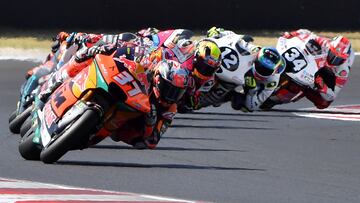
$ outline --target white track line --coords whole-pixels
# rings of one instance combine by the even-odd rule
[[[174,203],[201,203],[198,201],[192,201],[167,197],[131,193],[92,189],[90,188],[73,187],[61,185],[51,184],[14,179],[0,178],[0,203],[12,203],[24,201],[41,201],[49,203],[52,201],[67,201],[71,202],[76,201],[98,201],[127,202],[160,202],[167,203],[165,202]]]
[[[333,111],[335,113],[325,113],[327,112],[322,113],[321,110],[311,107],[313,108],[309,108],[299,109],[302,110],[313,110],[318,111],[313,113],[301,112],[297,112],[293,114],[304,117],[318,118],[323,119],[339,120],[346,121],[354,121],[359,122],[360,120],[360,104],[350,104],[348,105],[344,105],[332,106],[326,109],[324,109],[324,111],[331,112]],[[354,113],[352,114],[346,114],[348,113]]]

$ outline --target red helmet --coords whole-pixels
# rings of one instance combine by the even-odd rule
[[[329,49],[328,53],[327,60],[328,65],[333,66],[338,66],[344,63],[348,58],[350,54],[351,49],[351,45],[349,40],[345,37],[341,36],[339,36],[332,39],[329,44]]]
[[[167,61],[162,61],[157,64],[155,68],[156,72],[154,78],[154,87],[153,89],[156,97],[160,99],[160,101],[170,104],[178,102],[181,99],[185,92],[189,82],[189,71],[185,68],[181,67],[181,63],[171,60],[165,60]]]

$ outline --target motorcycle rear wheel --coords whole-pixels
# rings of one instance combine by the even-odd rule
[[[9,124],[9,129],[12,133],[17,134],[19,134],[21,126],[27,118],[31,115],[32,107],[33,106],[29,106],[27,109],[20,114],[15,117]]]
[[[99,123],[100,119],[99,113],[95,110],[89,109],[84,112],[78,119],[55,140],[53,141],[41,151],[40,156],[40,160],[47,164],[53,163],[57,161],[70,150],[76,145],[77,145],[81,142],[84,142],[84,138],[89,135],[97,124]]]
[[[35,134],[33,130],[29,130],[24,136],[21,140],[18,148],[19,152],[24,159],[27,160],[40,160],[40,157],[41,147],[37,144],[33,142],[33,137],[34,139]]]

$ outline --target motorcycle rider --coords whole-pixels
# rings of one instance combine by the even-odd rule
[[[354,61],[355,55],[350,42],[346,37],[340,35],[330,39],[326,37],[319,36],[309,30],[303,29],[284,33],[282,36],[289,39],[295,37],[300,39],[305,43],[307,43],[306,46],[311,53],[316,56],[316,61],[319,68],[318,74],[315,77],[315,88],[305,90],[304,94],[317,108],[322,109],[327,108],[335,99],[348,80],[350,69]]]
[[[195,42],[189,39],[179,37],[175,35],[166,40],[163,45],[149,55],[149,56],[142,61],[143,66],[148,66],[153,63],[156,63],[164,58],[178,61],[182,66],[187,68],[191,72],[192,80],[186,93],[186,95],[183,100],[179,101],[179,112],[186,112],[198,104],[200,92],[203,91],[208,91],[214,83],[214,74],[220,68],[221,55],[221,51],[215,42],[210,39],[203,39],[198,42]]]
[[[181,99],[189,83],[189,71],[181,66],[175,61],[166,62],[160,61],[150,68],[145,69],[136,62],[143,58],[144,53],[144,47],[138,46],[122,46],[118,47],[110,44],[100,46],[95,46],[85,49],[85,53],[80,51],[76,52],[74,59],[70,60],[63,68],[66,68],[58,74],[66,74],[60,81],[57,78],[58,86],[65,80],[73,77],[84,68],[79,69],[71,67],[67,70],[67,65],[73,61],[82,66],[92,61],[96,54],[104,54],[109,55],[113,53],[118,49],[126,49],[123,56],[119,56],[119,61],[126,61],[130,63],[129,68],[135,67],[145,71],[146,76],[140,78],[139,73],[137,76],[140,82],[144,84],[145,88],[148,89],[151,106],[151,111],[143,118],[135,120],[133,122],[114,131],[102,130],[94,140],[89,144],[96,144],[104,138],[110,135],[114,141],[122,141],[139,149],[146,149],[144,148],[154,149],[159,141],[161,136],[166,130],[170,124],[176,112],[176,102]],[[43,95],[47,94],[47,90],[39,94]],[[40,96],[40,99],[49,97]],[[151,78],[147,83],[147,78]],[[132,60],[125,60],[129,58]],[[139,72],[135,70],[134,72]]]
[[[117,47],[126,46],[135,46],[139,44],[134,41],[138,38],[135,34],[131,33],[123,33],[115,35],[105,34],[93,34],[81,33],[73,32],[66,40],[67,44],[66,49],[59,62],[57,63],[55,72],[48,81],[48,88],[40,93],[39,99],[45,102],[52,92],[63,83],[66,79],[74,77],[78,73],[90,64],[95,55],[101,53],[112,53]]]
[[[182,66],[187,68],[191,72],[192,78],[187,89],[186,95],[182,100],[178,102],[179,106],[179,111],[186,112],[194,106],[198,105],[199,99],[199,91],[208,91],[214,83],[214,77],[215,71],[219,69],[221,53],[216,43],[209,39],[205,39],[195,43],[189,39],[192,35],[192,31],[181,29],[158,32],[156,31],[152,32],[157,33],[143,38],[129,35],[126,43],[119,42],[120,37],[108,37],[104,36],[91,47],[84,46],[83,48],[76,52],[74,57],[70,60],[58,71],[57,71],[49,81],[48,88],[40,93],[39,97],[42,102],[45,102],[52,92],[67,79],[73,77],[84,68],[90,64],[94,56],[99,53],[103,53],[112,52],[113,49],[120,46],[135,46],[142,57],[137,57],[143,67],[148,68],[151,64],[155,64],[164,59],[174,60],[180,62]]]
[[[212,27],[207,33],[207,36],[215,39],[213,40],[229,40],[228,44],[236,44],[237,49],[241,57],[248,56],[253,56],[249,64],[245,71],[244,78],[236,79],[240,81],[244,80],[243,85],[239,88],[237,83],[222,80],[218,74],[227,71],[232,68],[227,67],[223,61],[220,72],[214,75],[217,77],[216,83],[210,91],[201,95],[199,105],[194,109],[197,109],[211,105],[218,106],[230,100],[235,110],[241,110],[245,112],[251,111],[259,109],[260,105],[270,96],[278,84],[280,75],[285,69],[285,61],[274,48],[266,47],[262,48],[251,43],[251,36],[243,35],[239,35],[231,31],[225,30],[221,28]],[[228,58],[224,50],[222,57],[224,61]],[[237,58],[234,54],[231,58]]]
[[[190,83],[187,94],[191,99],[186,101],[198,101],[196,91],[195,91],[210,85],[209,90],[214,81],[214,73],[219,67],[221,53],[217,45],[213,41],[205,39],[200,41],[196,44],[192,41],[186,38],[190,35],[188,30],[178,29],[174,30],[163,31],[156,34],[160,36],[167,32],[172,34],[164,42],[154,43],[160,37],[152,35],[151,39],[147,37],[143,38],[129,37],[129,41],[125,43],[119,43],[115,46],[114,42],[118,42],[118,40],[105,42],[103,39],[104,35],[94,46],[77,51],[75,55],[68,63],[64,65],[62,69],[55,74],[48,90],[43,92],[40,97],[45,98],[66,79],[70,77],[74,77],[81,70],[91,63],[91,59],[98,53],[105,53],[110,51],[117,46],[135,46],[142,55],[138,59],[143,67],[147,68],[154,64],[156,64],[164,59],[174,60],[180,62],[182,66],[187,68],[191,72],[194,79]]]
[[[56,65],[64,52],[66,45],[66,39],[69,35],[68,33],[64,32],[60,32],[55,38],[53,38],[54,42],[51,47],[51,53],[50,53],[42,64],[33,68],[28,71],[26,75],[26,79],[27,79],[23,85],[23,96],[25,101],[19,106],[18,113],[22,112],[23,111],[25,106],[32,101],[31,94],[31,93],[42,81],[41,79],[50,73],[55,69]]]
[[[154,149],[160,141],[160,139],[170,125],[177,111],[177,103],[184,95],[189,83],[189,71],[176,61],[168,60],[160,62],[150,69],[146,76],[149,78],[149,100],[151,104],[151,111],[142,119],[133,121],[134,125],[128,125],[118,129],[110,135],[114,141],[122,141],[133,146],[134,148],[141,149]]]
[[[121,47],[117,49],[125,50],[122,55],[114,56],[114,60],[125,64],[124,66],[128,68],[141,83],[148,94],[151,108],[150,112],[143,116],[135,119],[124,125],[117,126],[117,122],[111,122],[113,126],[111,127],[112,131],[102,128],[102,131],[98,132],[94,140],[91,141],[90,145],[93,145],[99,142],[106,137],[110,136],[112,140],[124,142],[138,149],[154,149],[157,145],[161,137],[165,132],[171,123],[177,111],[177,103],[183,96],[189,84],[190,79],[189,72],[186,68],[182,67],[178,62],[164,59],[151,67],[146,69],[138,63],[136,62],[138,57],[142,57],[140,53],[136,53],[140,50],[135,47]]]
[[[244,91],[243,93],[239,93],[235,91],[232,97],[232,107],[236,110],[241,110],[244,112],[259,110],[261,105],[273,92],[278,85],[281,73],[284,71],[286,66],[285,61],[275,48],[267,47],[262,47],[258,52],[250,70],[245,74],[245,80]]]

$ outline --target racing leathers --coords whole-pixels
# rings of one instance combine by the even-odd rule
[[[59,62],[56,67],[56,70],[49,80],[48,84],[48,88],[44,91],[40,93],[40,98],[42,101],[46,101],[50,94],[66,80],[66,79],[75,77],[80,71],[86,67],[91,63],[93,58],[96,54],[103,53],[111,53],[118,47],[130,45],[135,47],[137,44],[131,42],[137,38],[133,33],[123,33],[115,35],[76,33],[72,33],[67,40],[67,47],[65,52],[62,56]]]
[[[165,105],[159,102],[159,100],[151,92],[149,100],[151,104],[151,108],[150,112],[142,117],[135,119],[131,122],[126,125],[124,125],[112,132],[110,136],[115,141],[121,141],[133,146],[134,148],[141,149],[155,149],[161,138],[171,124],[172,121],[176,113],[177,105],[175,104],[169,105]]]
[[[199,98],[200,92],[205,90],[207,91],[211,88],[214,83],[214,75],[204,78],[199,77],[194,74],[194,66],[193,62],[195,57],[194,53],[195,53],[196,42],[190,40],[192,33],[192,31],[181,29],[172,30],[162,31],[150,37],[155,46],[159,46],[156,50],[152,51],[148,56],[141,61],[144,66],[151,66],[151,64],[155,64],[164,59],[174,60],[180,63],[182,67],[187,68],[192,74],[191,80],[185,96],[178,103],[178,111],[185,112],[194,108],[199,105]]]
[[[199,108],[212,105],[215,106],[219,106],[223,103],[231,101],[232,107],[237,110],[241,110],[245,112],[257,110],[264,101],[271,95],[278,84],[280,76],[280,74],[274,74],[268,77],[262,77],[254,73],[253,65],[260,47],[250,42],[246,42],[243,37],[247,35],[238,35],[231,31],[216,28],[217,30],[216,34],[210,31],[215,29],[214,27],[208,31],[208,35],[213,37],[215,41],[219,46],[222,53],[222,63],[219,71],[215,72],[216,80],[214,87],[208,92],[204,92],[200,97],[200,103]],[[252,38],[249,35],[248,38]]]
[[[98,134],[100,139],[91,144],[95,144],[103,138],[110,136],[115,141],[122,141],[133,146],[138,149],[154,149],[159,142],[161,137],[165,132],[171,123],[176,113],[177,105],[175,104],[170,104],[162,102],[154,93],[153,89],[154,85],[154,75],[156,71],[156,66],[146,69],[138,63],[134,57],[136,54],[136,47],[122,47],[119,49],[126,50],[118,56],[120,62],[125,64],[125,65],[141,83],[149,96],[150,108],[151,106],[150,112],[129,122],[124,125],[120,125],[122,118],[114,118],[114,122],[110,122],[113,130],[104,130]],[[118,119],[120,123],[116,122]]]
[[[340,65],[336,66],[329,64],[327,58],[328,56],[331,39],[324,37],[319,36],[312,32],[303,28],[298,30],[284,33],[283,37],[288,38],[296,37],[300,39],[305,43],[307,43],[307,47],[312,47],[308,50],[313,50],[311,54],[316,55],[316,62],[319,69],[318,74],[315,75],[315,88],[306,90],[304,91],[306,98],[310,100],[317,108],[322,109],[327,108],[335,99],[348,80],[350,69],[354,61],[355,56],[354,51],[350,46],[348,55],[349,55],[345,62]]]

